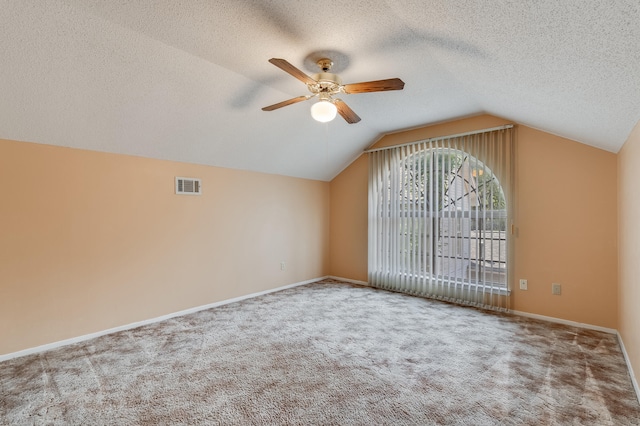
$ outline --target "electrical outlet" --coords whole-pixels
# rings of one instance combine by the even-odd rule
[[[561,284],[557,283],[552,283],[552,294],[555,295],[561,295]]]
[[[526,279],[521,279],[520,278],[519,283],[520,290],[527,290],[528,288],[528,283]]]
[[[284,262],[283,260],[280,264],[280,267],[283,272],[286,268],[285,260]]]

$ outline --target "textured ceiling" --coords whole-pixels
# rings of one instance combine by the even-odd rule
[[[481,113],[493,114],[616,153],[640,117],[640,3],[636,0],[532,0],[508,1],[448,0],[326,1],[321,2],[244,0],[137,0],[0,0],[0,138],[20,140],[325,180],[329,180],[383,133]],[[329,124],[316,123],[309,115],[310,100],[271,112],[261,112],[261,107],[307,93],[305,85],[267,62],[269,58],[280,57],[312,75],[314,52],[328,51],[345,83],[400,77],[406,84],[404,91],[346,95],[342,97],[363,120],[350,126],[339,117]]]

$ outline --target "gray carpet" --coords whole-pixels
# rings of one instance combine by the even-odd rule
[[[166,424],[249,425],[640,425],[640,409],[615,335],[456,306],[449,304],[334,281],[307,285],[106,336],[67,347],[0,363],[0,424],[21,425],[162,425]]]

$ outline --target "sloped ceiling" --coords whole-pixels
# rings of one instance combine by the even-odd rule
[[[492,114],[617,153],[640,116],[640,3],[636,0],[552,0],[488,1],[411,0],[363,1],[163,0],[0,0],[0,138],[26,141],[325,180],[331,179],[383,133],[481,113]],[[363,120],[350,126],[339,117],[326,125],[314,121],[309,115],[310,100],[271,112],[260,111],[263,106],[308,93],[305,85],[267,62],[270,57],[284,58],[310,75],[317,72],[312,60],[322,53],[329,55],[345,83],[400,77],[406,84],[404,91],[347,95],[342,97]]]

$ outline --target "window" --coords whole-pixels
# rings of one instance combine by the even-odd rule
[[[503,185],[489,163],[494,163],[510,182],[510,163],[502,164],[511,154],[511,132],[505,135],[506,129],[491,131],[422,142],[404,146],[372,151],[370,159],[369,221],[369,281],[373,285],[385,288],[481,305],[504,305],[508,290],[509,228],[509,209]]]

